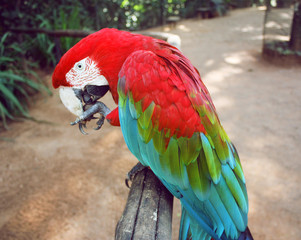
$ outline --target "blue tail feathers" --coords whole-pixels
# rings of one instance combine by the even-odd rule
[[[180,228],[179,236],[179,240],[217,240],[213,238],[207,233],[207,232],[201,229],[197,226],[199,224],[195,224],[193,219],[191,219],[188,213],[182,205],[182,212]],[[221,237],[216,239],[221,240],[254,240],[248,227],[247,227],[245,231],[241,233],[238,239],[234,239],[228,238],[226,236],[224,232]]]
[[[242,233],[241,234],[239,238],[237,239],[240,240],[254,240],[248,227],[247,227],[245,231]]]

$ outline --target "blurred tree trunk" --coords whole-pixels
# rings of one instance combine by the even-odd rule
[[[297,51],[301,51],[301,0],[299,0],[295,5],[294,15],[292,25],[290,41],[290,48],[293,50]]]
[[[165,25],[166,24],[166,20],[165,7],[165,0],[161,0],[163,1],[160,1],[161,11],[161,25]]]
[[[99,10],[97,1],[94,2],[95,16],[95,25],[97,30],[101,29],[100,28],[99,13],[98,12]]]
[[[25,59],[25,52],[23,51],[21,52],[22,64],[22,68],[26,73],[27,69],[27,61]],[[20,18],[21,14],[20,10],[22,2],[21,0],[17,0],[15,7],[17,14],[18,18],[19,16]],[[23,41],[24,41],[23,35],[21,34],[17,34],[17,38],[20,45],[22,45]],[[20,19],[20,26],[24,26],[23,20],[22,16]]]
[[[277,0],[277,8],[286,8],[291,7],[289,6],[293,3],[292,2],[291,0]]]
[[[265,0],[265,6],[269,9],[271,6],[271,1],[269,0]]]

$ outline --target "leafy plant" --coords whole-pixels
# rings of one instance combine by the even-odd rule
[[[44,85],[40,81],[37,74],[31,69],[34,65],[22,57],[24,54],[24,49],[20,48],[14,43],[10,44],[6,44],[9,33],[5,33],[0,40],[0,112],[0,117],[4,127],[7,128],[7,120],[9,119],[14,120],[19,116],[31,119],[33,118],[28,114],[28,104],[30,97],[33,93],[42,91],[51,94],[50,90]],[[24,68],[20,68],[21,65]]]
[[[73,7],[67,12],[62,8],[60,8],[58,13],[58,17],[55,17],[54,28],[57,29],[65,30],[70,29],[80,29],[81,25],[80,26],[79,8],[77,5]],[[78,38],[66,37],[62,37],[61,40],[61,46],[63,51],[65,52],[70,49],[73,45],[77,43],[79,40]],[[54,11],[54,14],[57,15],[57,11]]]
[[[55,43],[50,38],[50,37],[45,34],[37,34],[36,37],[32,38],[32,36],[27,36],[27,42],[22,43],[25,45],[28,45],[24,48],[28,50],[27,51],[26,55],[36,62],[42,67],[53,66],[55,66],[56,62],[54,51]],[[39,24],[39,28],[42,28],[51,29],[52,27],[48,19],[44,19],[42,15],[37,15],[35,18],[40,19],[41,23]]]

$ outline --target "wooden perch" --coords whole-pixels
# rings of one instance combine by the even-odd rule
[[[150,169],[145,169],[137,173],[132,183],[127,202],[123,213],[117,225],[115,235],[115,240],[166,240],[171,239],[172,220],[173,198],[172,194],[167,190]]]

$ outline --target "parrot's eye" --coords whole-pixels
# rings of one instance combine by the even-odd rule
[[[81,61],[75,64],[75,69],[79,71],[81,71],[85,69],[85,63]]]

